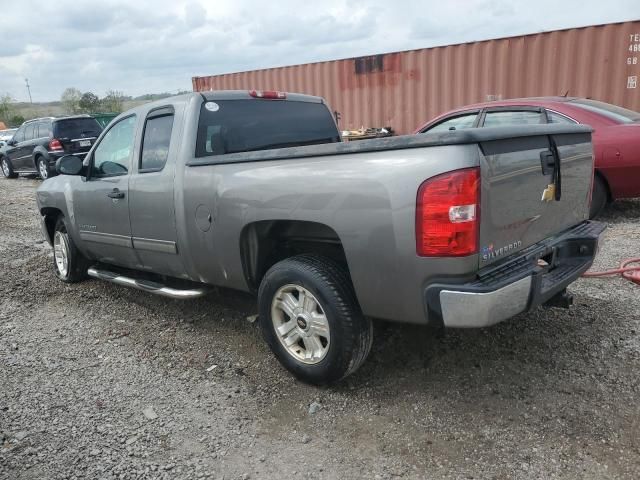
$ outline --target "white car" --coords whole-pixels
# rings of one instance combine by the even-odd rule
[[[5,146],[7,141],[11,139],[17,130],[18,129],[7,129],[5,130],[0,130],[0,148],[4,147]]]

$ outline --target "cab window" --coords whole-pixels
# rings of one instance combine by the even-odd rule
[[[135,115],[123,119],[114,124],[104,136],[94,152],[91,170],[91,176],[96,177],[107,177],[112,176],[125,175],[129,172],[134,144],[134,136],[136,121]]]
[[[423,131],[422,133],[428,133],[450,131],[472,128],[475,124],[478,114],[476,111],[474,113],[456,116],[445,120]]]
[[[143,139],[142,150],[140,162],[140,172],[161,171],[164,167],[168,158],[174,115],[171,113],[147,118],[144,130]]]

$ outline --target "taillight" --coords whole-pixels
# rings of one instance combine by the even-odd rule
[[[430,178],[421,184],[418,191],[416,210],[416,246],[417,254],[421,256],[464,256],[477,253],[478,245],[480,186],[480,173],[477,167],[450,172]]]
[[[286,99],[286,93],[284,92],[272,91],[250,90],[249,95],[255,98],[270,99]]]
[[[53,138],[55,139],[50,140],[48,147],[49,151],[63,151],[63,146],[61,142],[57,139]]]

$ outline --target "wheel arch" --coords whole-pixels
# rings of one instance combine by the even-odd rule
[[[612,201],[615,197],[614,198],[613,192],[611,188],[610,183],[605,173],[600,169],[596,168],[593,174],[602,180],[604,184],[606,189],[607,199],[608,202]]]
[[[342,241],[334,229],[325,224],[317,222],[296,220],[262,220],[247,224],[243,228],[240,235],[239,244],[243,273],[250,291],[257,292],[261,281],[268,269],[276,263],[286,258],[302,254],[317,254],[331,258],[344,266],[349,273],[348,266]]]
[[[44,157],[48,162],[48,152],[41,146],[37,146],[32,153],[32,163],[37,172],[38,167],[37,163],[39,158]]]
[[[57,220],[60,216],[64,216],[63,212],[59,209],[54,207],[43,207],[40,212],[44,219],[44,223],[49,243],[52,244],[53,242],[53,237]]]

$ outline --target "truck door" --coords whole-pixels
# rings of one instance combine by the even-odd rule
[[[174,181],[177,159],[180,146],[180,130],[182,107],[176,111],[173,106],[163,106],[150,111],[145,119],[140,150],[131,182],[129,207],[131,216],[132,239],[134,248],[145,270],[172,276],[183,276],[185,271],[178,251],[174,203]]]
[[[133,248],[129,214],[129,185],[131,165],[136,141],[136,115],[131,115],[113,124],[101,139],[89,158],[89,174],[86,181],[79,183],[74,196],[75,221],[81,239],[89,252],[98,260],[107,263],[138,269],[140,263]]]

